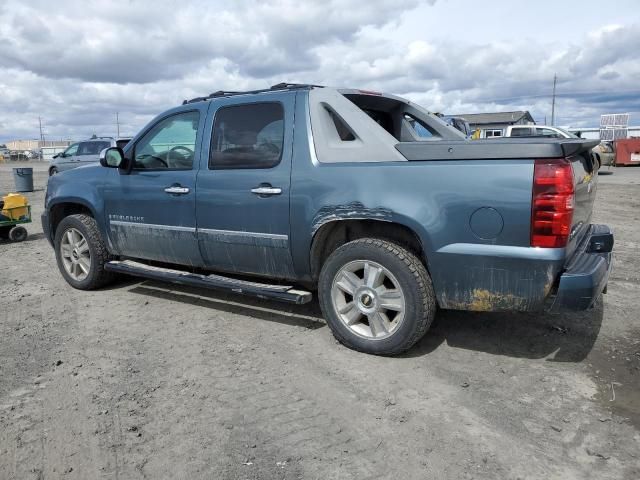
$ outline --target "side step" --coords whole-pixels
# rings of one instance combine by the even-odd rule
[[[213,274],[206,275],[187,272],[179,270],[157,267],[130,260],[115,260],[105,263],[105,270],[155,280],[222,291],[228,291],[244,295],[267,299],[272,299],[297,304],[304,304],[310,302],[312,298],[312,293],[306,291],[296,290],[290,286],[266,284],[235,279]]]

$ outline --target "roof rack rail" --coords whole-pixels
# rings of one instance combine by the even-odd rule
[[[303,84],[291,83],[281,82],[270,87],[270,90],[291,90],[295,89],[316,88],[324,88],[324,85],[308,84]]]
[[[196,97],[192,99],[183,101],[183,105],[203,101],[209,100],[213,98],[230,97],[230,96],[252,94],[262,93],[274,91],[304,89],[319,88],[323,88],[323,85],[305,84],[299,84],[282,82],[271,86],[270,88],[247,91],[228,91],[220,90],[212,93],[204,97]]]

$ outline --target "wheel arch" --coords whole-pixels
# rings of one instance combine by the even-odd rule
[[[86,214],[94,218],[100,227],[100,223],[95,211],[88,203],[80,199],[74,199],[57,202],[49,206],[49,217],[51,237],[55,239],[55,233],[58,225],[65,217],[76,214]]]
[[[310,269],[313,280],[317,281],[322,266],[331,253],[342,245],[357,239],[370,237],[397,243],[416,255],[429,270],[425,249],[419,235],[411,228],[399,222],[370,219],[337,219],[325,223],[316,230],[312,239],[310,253]]]

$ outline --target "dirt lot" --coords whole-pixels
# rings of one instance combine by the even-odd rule
[[[595,221],[612,225],[616,232],[616,263],[604,302],[592,311],[569,315],[439,313],[434,328],[409,354],[396,358],[379,358],[353,352],[336,343],[319,315],[317,303],[298,307],[129,279],[95,293],[75,291],[63,281],[38,221],[29,226],[30,238],[22,244],[0,243],[0,479],[193,478],[222,479],[362,479],[366,478],[439,479],[640,479],[640,308],[637,291],[640,284],[640,168],[628,168],[600,178]],[[37,219],[43,207],[46,164],[36,164],[36,191],[29,195]],[[0,193],[12,189],[11,165],[0,165]]]

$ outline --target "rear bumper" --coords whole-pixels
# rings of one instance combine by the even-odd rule
[[[613,233],[607,225],[592,225],[588,239],[584,242],[580,251],[575,254],[560,277],[557,292],[550,311],[572,311],[585,310],[591,308],[606,288],[613,263],[612,251],[614,240]]]

